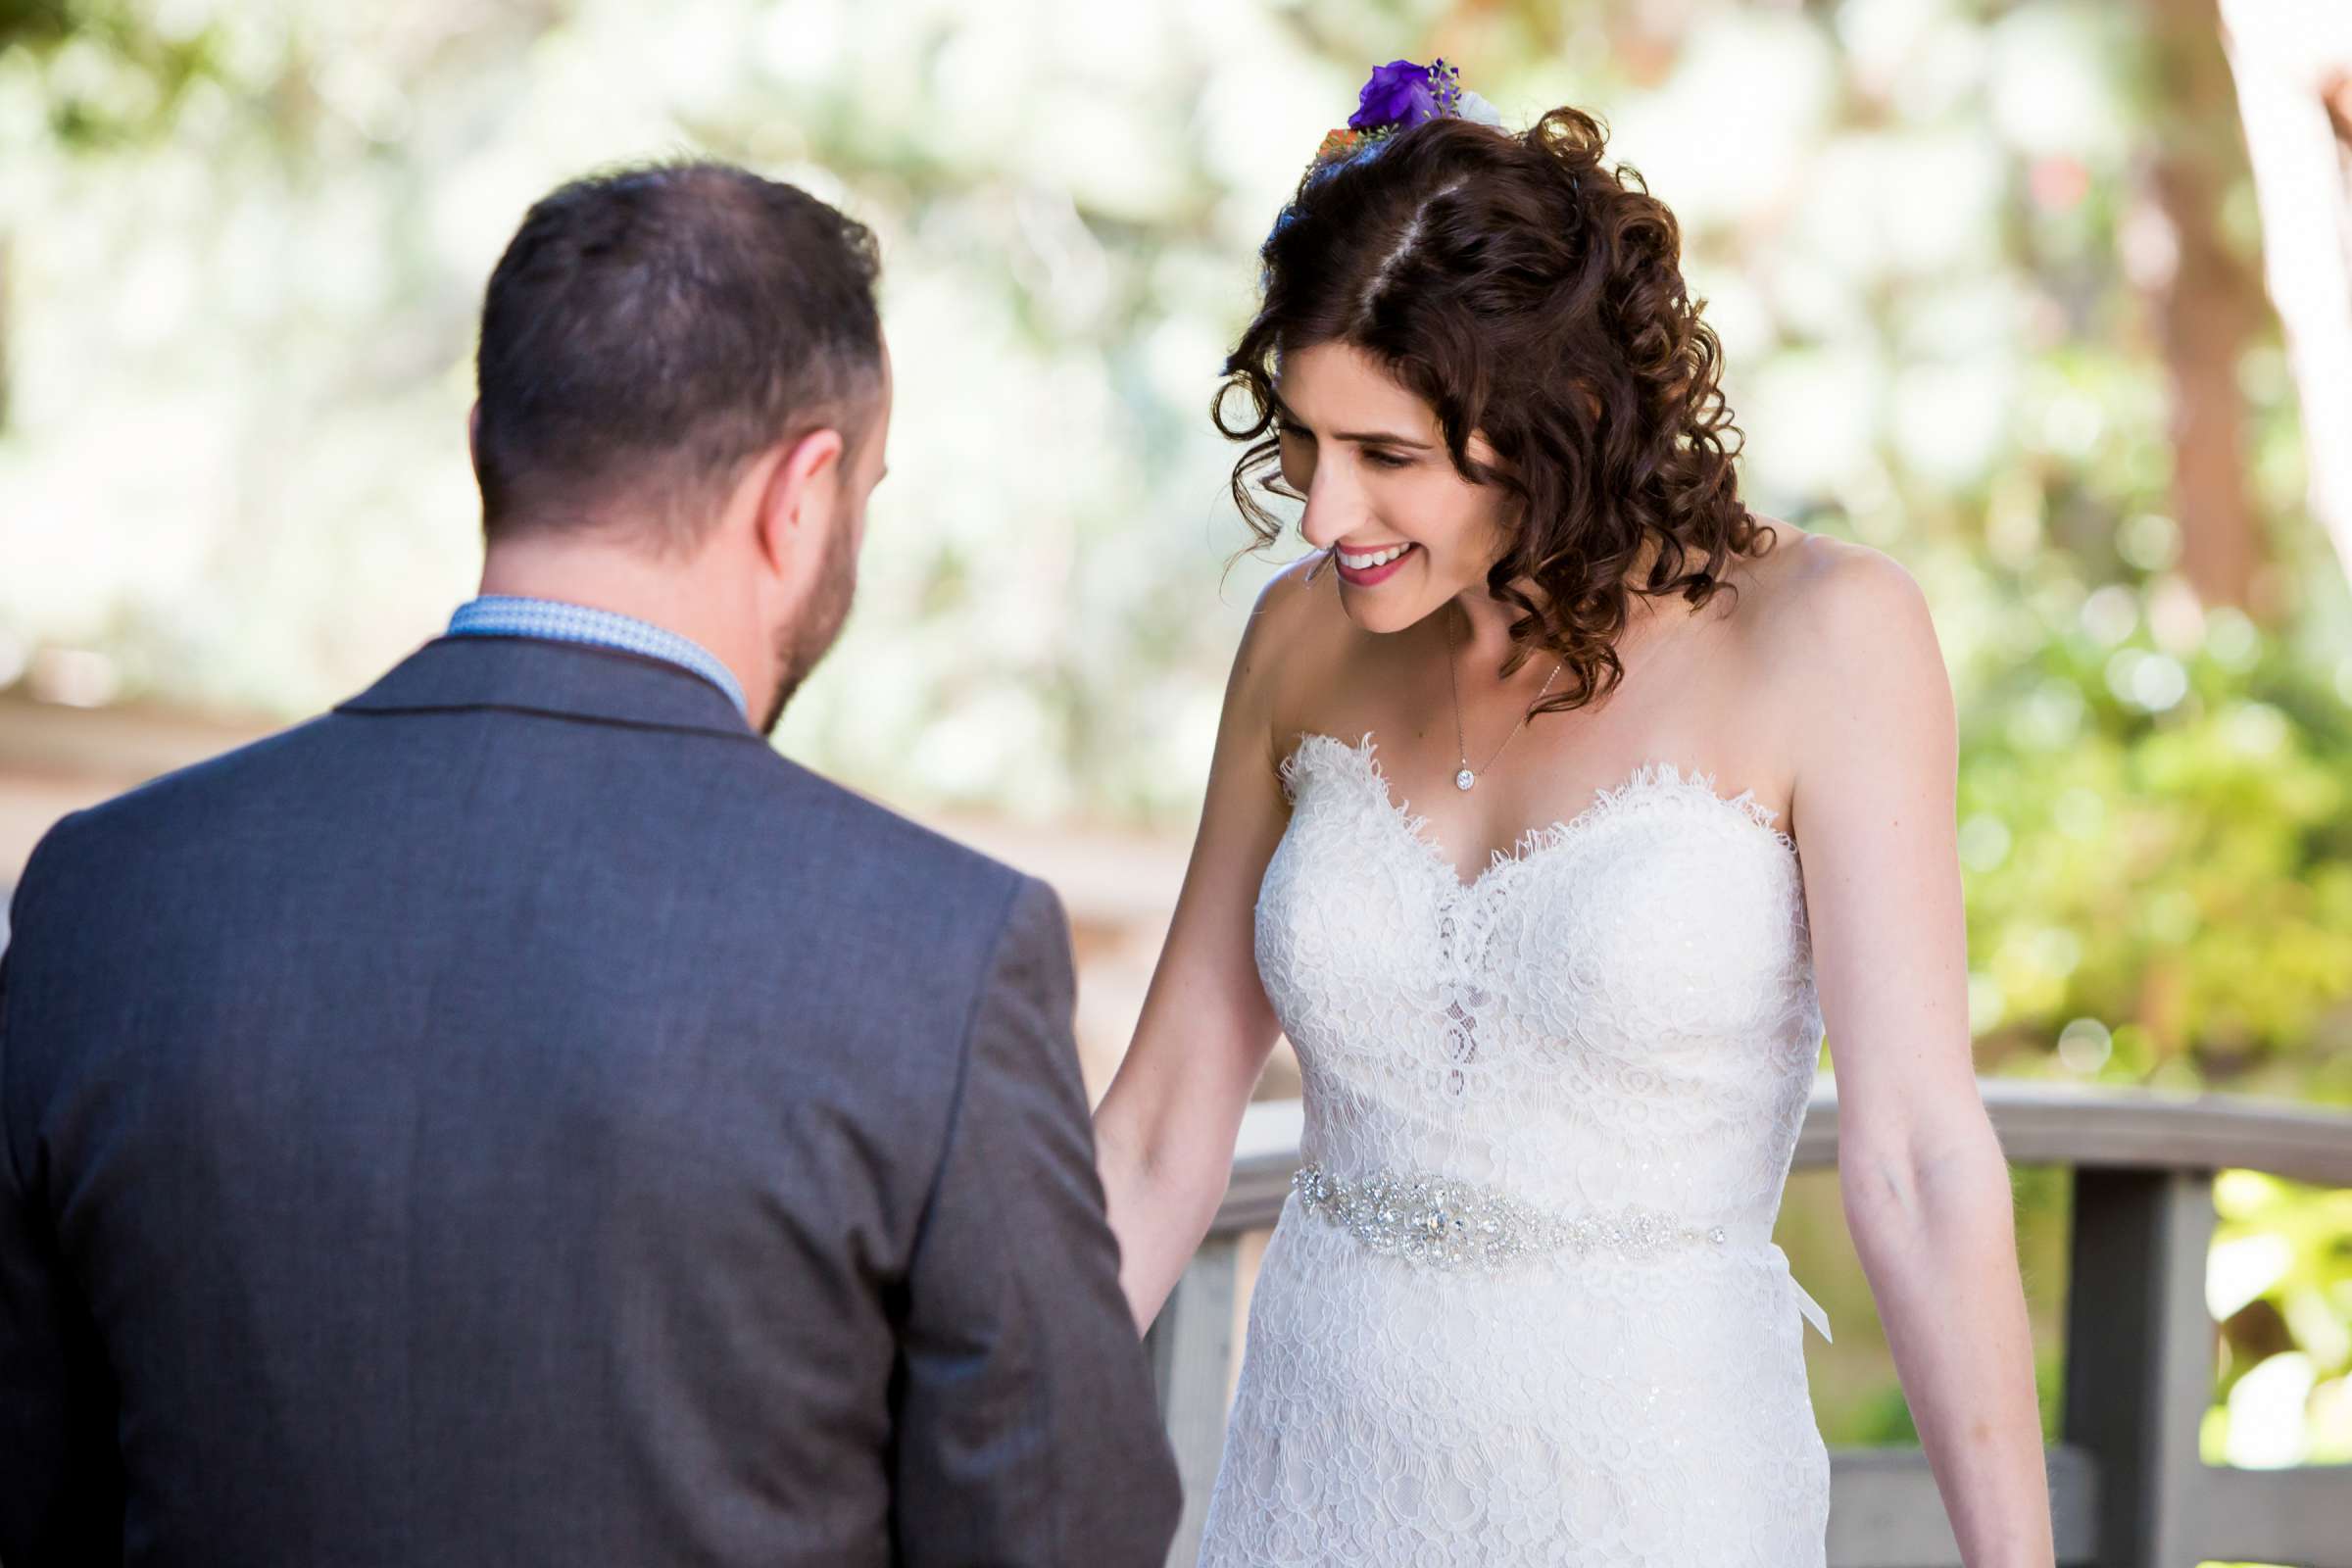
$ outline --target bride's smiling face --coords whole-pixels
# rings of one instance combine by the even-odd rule
[[[1307,499],[1299,526],[1310,546],[1333,551],[1341,597],[1348,616],[1369,631],[1404,630],[1464,592],[1485,593],[1486,575],[1506,545],[1506,497],[1500,489],[1467,480],[1452,465],[1434,409],[1392,377],[1374,358],[1349,345],[1327,342],[1282,354],[1277,384],[1281,472],[1286,484]],[[1468,455],[1479,463],[1494,463],[1494,452],[1473,435]]]

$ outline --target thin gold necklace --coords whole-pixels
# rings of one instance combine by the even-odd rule
[[[1453,656],[1454,640],[1451,633],[1451,622],[1449,616],[1446,622],[1448,641],[1448,674],[1456,722],[1457,746],[1461,766],[1454,778],[1457,789],[1466,792],[1472,789],[1479,778],[1492,768],[1501,754],[1526,724],[1536,706],[1540,705],[1564,666],[1564,656],[1559,660],[1535,700],[1521,715],[1519,721],[1483,766],[1475,770],[1469,765]]]

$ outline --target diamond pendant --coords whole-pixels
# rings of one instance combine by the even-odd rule
[[[1454,778],[1457,789],[1467,792],[1472,789],[1475,782],[1475,773],[1466,767],[1457,772]]]

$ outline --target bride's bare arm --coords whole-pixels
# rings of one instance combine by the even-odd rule
[[[2047,1568],[2053,1549],[2031,1340],[2016,1257],[2010,1177],[1975,1079],[1967,1013],[1965,933],[1955,825],[1956,738],[1951,690],[1923,594],[1895,562],[1847,546],[1791,601],[1805,625],[1787,642],[1799,665],[1775,689],[1811,694],[1788,729],[1799,759],[1791,813],[1799,840],[1817,983],[1835,1060],[1839,1109],[1839,1177],[1844,1209],[1927,1453],[1968,1568]]]
[[[1205,1233],[1224,1195],[1243,1112],[1279,1031],[1255,969],[1252,918],[1258,884],[1288,818],[1275,758],[1273,678],[1295,630],[1301,573],[1295,567],[1269,583],[1250,620],[1229,678],[1201,818],[1169,935],[1152,980],[1132,1044],[1095,1116],[1098,1159],[1121,1257],[1121,1281],[1140,1329],[1151,1324]]]

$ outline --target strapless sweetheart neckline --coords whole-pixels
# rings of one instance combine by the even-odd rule
[[[1412,814],[1408,802],[1397,798],[1377,759],[1371,731],[1353,745],[1326,732],[1304,731],[1281,765],[1283,779],[1293,781],[1303,756],[1311,745],[1325,745],[1360,765],[1387,806],[1389,818],[1461,895],[1473,894],[1511,871],[1566,848],[1634,800],[1649,794],[1666,794],[1697,799],[1723,808],[1765,837],[1792,860],[1800,857],[1793,837],[1773,825],[1779,813],[1756,801],[1751,787],[1730,797],[1717,792],[1712,774],[1694,770],[1685,772],[1672,761],[1660,759],[1643,761],[1616,785],[1596,787],[1594,802],[1570,816],[1525,830],[1509,850],[1494,849],[1488,865],[1465,881],[1448,850],[1427,831],[1427,816]]]

